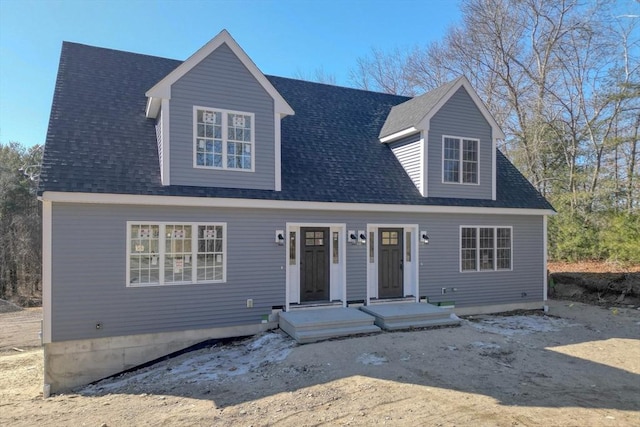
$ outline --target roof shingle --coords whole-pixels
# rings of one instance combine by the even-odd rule
[[[423,198],[387,145],[379,142],[378,136],[391,109],[410,98],[271,76],[266,77],[297,113],[282,120],[282,191],[254,190],[208,187],[161,185],[154,120],[145,118],[146,91],[179,65],[180,61],[65,42],[63,46],[47,136],[39,191],[76,192],[259,199],[359,203],[495,207],[553,209],[550,205],[500,152],[497,159],[497,200],[438,198]]]

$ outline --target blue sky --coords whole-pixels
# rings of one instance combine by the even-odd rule
[[[426,44],[441,37],[447,27],[456,23],[460,17],[457,0],[239,0],[233,1],[163,0],[87,0],[81,1],[35,0],[0,0],[0,143],[16,141],[28,146],[44,143],[45,139],[62,41],[68,41],[177,59],[186,59],[225,27],[264,73],[286,77],[313,76],[318,69],[335,76],[339,85],[349,85],[348,72],[356,66],[356,58],[365,56],[373,46],[384,50]]]

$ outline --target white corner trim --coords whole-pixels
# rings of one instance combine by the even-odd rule
[[[492,175],[491,179],[492,187],[492,200],[496,200],[497,196],[497,157],[497,138],[493,137],[492,140]]]
[[[163,99],[162,102],[162,148],[163,152],[162,173],[161,172],[163,186],[170,186],[170,161],[171,157],[170,142],[171,137],[170,130],[170,104],[169,99]]]
[[[418,132],[418,129],[414,127],[411,127],[392,134],[382,138],[380,140],[381,143],[385,143],[392,142],[396,140],[412,134]]]
[[[281,191],[281,116],[279,113],[275,113],[274,116],[274,150],[275,182],[275,191]]]
[[[548,218],[546,214],[543,217],[543,301],[547,301],[548,297],[548,277],[547,273],[548,267],[547,268],[548,258],[548,248],[547,250],[548,243],[547,229],[548,230],[547,224]]]
[[[226,44],[247,69],[265,90],[274,99],[274,107],[276,112],[288,115],[293,115],[294,111],[291,107],[264,75],[246,53],[232,37],[225,28],[220,33],[203,46],[159,82],[146,92],[146,96],[150,98],[170,98],[170,91],[171,85],[177,81],[208,56],[223,44]],[[147,113],[153,112],[153,109],[148,107],[152,102],[148,104]]]
[[[42,200],[67,203],[92,204],[114,204],[148,206],[162,206],[240,208],[253,209],[284,209],[353,212],[353,211],[407,213],[439,213],[521,215],[555,215],[554,211],[550,209],[530,209],[478,207],[426,205],[384,204],[329,202],[287,201],[263,199],[231,198],[201,197],[147,195],[101,193],[57,192],[47,191],[42,194]]]
[[[426,171],[427,165],[425,162],[425,143],[424,134],[425,133],[421,132],[419,143],[419,149],[420,167],[419,171],[420,192],[423,197],[427,197],[426,176]]]
[[[421,131],[422,145],[423,154],[422,158],[423,188],[423,197],[428,197],[428,174],[429,170],[428,165],[429,158],[428,151],[429,147],[428,142],[429,135],[429,131],[430,130],[426,129]]]
[[[42,200],[42,277],[43,300],[42,302],[43,310],[42,343],[47,344],[52,342],[52,202],[47,200]]]

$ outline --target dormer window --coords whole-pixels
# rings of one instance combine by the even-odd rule
[[[194,167],[201,168],[227,169],[253,171],[254,159],[254,114],[242,112],[222,110],[199,107],[194,107]]]
[[[479,140],[475,139],[443,136],[443,183],[478,184],[478,154]]]

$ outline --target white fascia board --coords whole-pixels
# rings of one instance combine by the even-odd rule
[[[232,37],[225,28],[222,31],[197,51],[154,86],[146,92],[146,97],[154,97],[165,98],[169,96],[168,92],[173,84],[223,44],[227,45],[241,62],[274,100],[274,107],[276,112],[287,115],[293,115],[294,111],[244,51]]]
[[[392,134],[382,138],[380,140],[381,143],[386,143],[395,141],[404,137],[412,134],[418,132],[418,129],[414,127],[411,127]]]
[[[431,119],[442,107],[457,91],[460,87],[464,87],[485,119],[490,125],[492,129],[493,138],[505,139],[504,133],[496,121],[478,95],[467,78],[465,76],[461,76],[456,84],[453,85],[440,99],[436,104],[425,116],[419,123],[418,128],[424,128],[428,127]]]
[[[554,211],[547,209],[494,208],[488,207],[443,206],[408,205],[402,204],[378,204],[356,203],[269,200],[259,199],[229,198],[186,197],[178,196],[130,195],[103,193],[58,192],[45,191],[42,196],[43,201],[66,203],[93,204],[118,204],[129,205],[227,208],[307,210],[326,211],[354,211],[404,213],[489,214],[510,215],[554,215]]]

